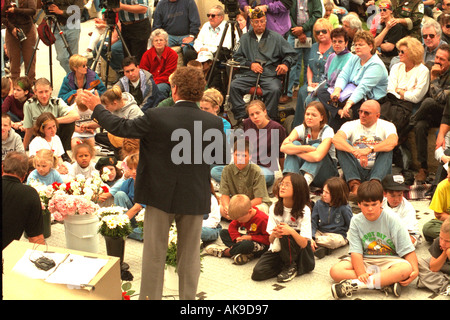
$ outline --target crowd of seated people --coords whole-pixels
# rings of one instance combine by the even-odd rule
[[[107,88],[100,75],[89,67],[94,54],[73,54],[68,61],[69,72],[64,75],[58,95],[53,97],[53,83],[37,74],[22,78],[17,72],[17,57],[10,58],[12,75],[2,77],[2,160],[17,156],[14,152],[27,153],[30,158],[28,173],[20,182],[39,178],[46,184],[73,178],[74,172],[87,175],[107,167],[111,174],[105,182],[112,189],[100,200],[104,205],[121,203],[119,190],[133,188],[140,142],[111,135],[90,119],[92,113],[76,96],[83,90],[95,91],[110,112],[127,119],[142,117],[155,107],[173,107],[171,75],[180,64],[204,69],[208,82],[198,108],[223,118],[231,161],[211,167],[214,225],[207,224],[214,237],[204,241],[205,250],[209,255],[231,257],[234,264],[243,264],[255,258],[261,258],[251,279],[258,280],[276,277],[281,283],[314,269],[314,255],[320,257],[337,247],[319,250],[325,233],[339,233],[343,245],[349,244],[354,251],[356,234],[347,240],[347,233],[354,228],[367,228],[367,221],[360,219],[354,223],[340,215],[342,224],[323,226],[318,222],[326,216],[346,209],[350,200],[356,203],[376,202],[392,172],[396,154],[402,154],[401,174],[394,176],[394,191],[407,190],[401,176],[411,169],[415,160],[420,164],[414,182],[432,184],[428,194],[433,200],[433,208],[438,222],[427,236],[428,241],[446,237],[439,230],[447,230],[450,201],[450,189],[442,187],[450,178],[446,173],[450,159],[450,46],[450,0],[436,1],[437,5],[424,7],[421,1],[357,1],[309,0],[289,1],[261,0],[257,6],[251,1],[239,0],[239,32],[223,34],[227,24],[224,6],[218,5],[208,8],[207,21],[202,27],[197,5],[191,0],[170,6],[163,0],[155,7],[148,49],[138,58],[121,54],[113,64],[120,77]],[[333,287],[333,296],[340,298],[362,286],[363,276],[356,285],[349,282],[351,260],[333,267],[332,278],[340,284]],[[398,283],[407,284],[420,273],[412,254],[414,247],[402,238],[398,253],[410,266],[411,276],[385,284],[395,289]],[[436,143],[437,172],[432,182],[428,161],[429,128],[437,128]],[[297,97],[292,127],[283,126],[278,107]],[[315,207],[309,196],[312,187],[323,192],[320,206]],[[11,19],[7,25],[8,41],[17,36],[17,20]],[[416,158],[412,159],[408,134],[415,132]],[[114,155],[95,160],[99,146],[110,150]],[[399,222],[387,232],[404,231],[406,227]],[[298,262],[289,263],[285,255],[292,250]],[[133,193],[128,192],[129,208],[135,208]],[[220,220],[231,223],[229,229],[221,230]],[[222,247],[213,242],[220,237],[227,246]],[[2,8],[2,15],[15,12]],[[181,47],[180,58],[174,47]],[[284,177],[276,180],[277,170]],[[234,60],[234,67],[228,63],[231,56]],[[96,50],[94,42],[88,50]],[[301,193],[309,195],[297,200]]]

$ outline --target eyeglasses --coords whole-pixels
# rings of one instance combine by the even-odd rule
[[[389,10],[385,8],[380,8],[380,11],[385,12]]]
[[[341,44],[345,42],[344,40],[333,40],[332,43],[335,44]]]
[[[280,190],[282,188],[288,188],[292,186],[291,183],[280,183],[279,186]]]
[[[358,113],[361,114],[359,115],[364,114],[364,116],[368,116],[372,114],[374,114],[374,112],[370,112],[365,110],[358,110]]]
[[[320,30],[316,30],[315,33],[316,35],[320,35],[321,33],[326,34],[328,33],[328,30],[324,29]]]
[[[405,54],[407,52],[404,50],[399,50],[400,55],[401,54]]]
[[[426,39],[429,37],[430,39],[434,39],[436,35],[437,34],[423,34],[423,38]]]
[[[209,18],[210,17],[214,19],[216,16],[221,16],[217,14],[209,14],[208,12],[207,17]]]

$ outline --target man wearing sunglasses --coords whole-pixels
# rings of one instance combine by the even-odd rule
[[[358,188],[362,182],[370,180],[377,180],[381,181],[386,175],[391,173],[393,149],[397,145],[398,137],[395,125],[388,121],[380,119],[380,104],[375,100],[367,100],[361,106],[359,110],[359,119],[344,123],[332,139],[336,149],[338,159],[349,187],[350,192],[349,199],[355,201]]]
[[[435,58],[436,52],[439,46],[445,42],[441,40],[442,30],[439,23],[432,19],[430,19],[422,25],[422,34],[424,45],[425,52],[424,53],[424,61],[426,65],[431,66],[433,65]]]
[[[201,51],[209,51],[214,54],[216,52],[222,36],[227,22],[223,19],[225,14],[222,5],[217,5],[212,7],[207,15],[208,21],[203,26],[194,42],[194,48],[198,53]],[[231,40],[230,29],[228,29],[227,35],[224,40],[223,47],[231,50]]]

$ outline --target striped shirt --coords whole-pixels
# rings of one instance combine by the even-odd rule
[[[145,13],[141,14],[132,13],[124,10],[120,10],[122,11],[119,11],[119,20],[123,22],[126,22],[139,21],[149,17],[148,13],[148,9]],[[133,5],[140,5],[144,6],[148,8],[148,0],[120,0],[122,4]]]

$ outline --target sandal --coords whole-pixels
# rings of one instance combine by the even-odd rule
[[[237,265],[242,265],[247,263],[253,259],[253,254],[238,254],[232,257],[232,258],[234,262],[233,263]]]

